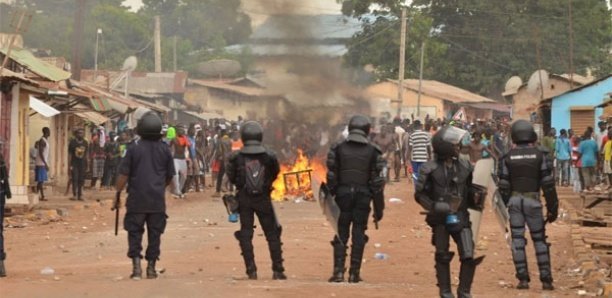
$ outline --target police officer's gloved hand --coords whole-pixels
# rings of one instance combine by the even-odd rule
[[[546,220],[548,223],[552,223],[557,220],[558,214],[558,210],[547,210]]]
[[[383,211],[381,210],[376,210],[373,215],[375,223],[376,222],[380,222],[382,220],[383,216]]]
[[[451,210],[450,211],[450,206],[447,202],[443,201],[437,201],[439,202],[435,202],[433,206],[433,213],[438,214],[449,214]]]

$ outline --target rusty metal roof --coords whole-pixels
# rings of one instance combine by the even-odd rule
[[[41,60],[37,58],[31,53],[28,50],[20,48],[12,48],[10,58],[19,64],[33,73],[46,79],[55,82],[65,80],[71,77],[71,73],[65,71],[55,66]],[[6,56],[7,51],[7,47],[3,48],[0,48],[0,52]]]
[[[39,83],[26,77],[23,73],[17,73],[12,71],[5,68],[2,70],[2,74],[0,77],[4,78],[8,78],[15,79],[15,80],[30,84],[30,85],[39,86]]]
[[[444,100],[456,103],[479,103],[490,102],[492,103],[497,102],[493,100],[461,88],[434,80],[422,80],[421,93]],[[419,80],[415,79],[408,79],[403,81],[403,86],[408,89],[418,92],[419,88]],[[397,80],[388,80],[396,84],[398,84]]]
[[[217,81],[207,80],[199,80],[189,79],[188,82],[193,84],[210,88],[223,90],[237,93],[248,96],[264,96],[273,95],[267,93],[265,89],[261,88],[252,87],[236,85],[233,85],[228,82],[221,81],[215,80]]]

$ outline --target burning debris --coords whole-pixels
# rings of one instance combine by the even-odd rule
[[[313,185],[317,185],[325,181],[326,173],[326,168],[323,162],[316,159],[310,159],[305,155],[301,149],[298,149],[297,156],[293,164],[282,164],[280,174],[274,182],[271,196],[273,200],[278,201],[294,199],[314,200],[314,192]]]

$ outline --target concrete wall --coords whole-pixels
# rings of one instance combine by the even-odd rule
[[[608,78],[585,88],[553,98],[551,106],[551,126],[555,128],[558,131],[563,128],[567,129],[570,128],[571,118],[570,108],[574,106],[595,106],[601,104],[606,93],[612,92],[612,77],[608,77]],[[600,116],[603,114],[603,108],[596,108],[592,127],[595,128]],[[583,132],[575,132],[579,134]]]
[[[14,204],[29,204],[28,192],[29,176],[29,140],[28,136],[29,114],[29,93],[20,88],[21,82],[14,86],[13,93],[11,124],[11,128],[12,132],[10,142],[11,160],[9,173],[10,177],[9,180],[13,197],[9,203]]]
[[[530,120],[531,113],[536,112],[538,106],[542,98],[539,90],[535,94],[528,92],[526,86],[522,86],[516,94],[512,98],[512,118],[515,120],[519,119]],[[549,98],[560,94],[570,90],[570,85],[568,81],[551,76],[549,79],[549,83],[544,87],[544,93],[543,98]],[[577,87],[575,83],[573,87]]]
[[[189,85],[185,94],[185,99],[190,102],[198,104],[203,110],[217,113],[224,116],[227,120],[237,120],[239,115],[246,119],[251,119],[253,114],[257,119],[272,117],[283,114],[285,109],[281,100],[277,98],[258,97],[254,97],[248,100],[244,97],[235,95],[230,92],[226,92],[214,90],[205,87],[194,85]]]

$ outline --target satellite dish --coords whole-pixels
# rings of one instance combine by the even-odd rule
[[[130,57],[126,58],[121,69],[122,71],[126,71],[130,72],[135,70],[137,66],[137,60],[138,60],[136,56],[128,56]]]
[[[241,66],[239,62],[234,60],[224,59],[216,59],[214,60],[207,61],[198,64],[196,68],[199,73],[206,76],[213,76],[217,77],[220,76],[224,77],[231,76],[237,73],[241,70]]]
[[[536,94],[542,90],[543,90],[543,86],[547,86],[548,84],[549,78],[549,74],[547,71],[543,70],[538,70],[532,74],[529,79],[527,83],[527,90],[529,93]]]
[[[517,90],[522,84],[522,80],[521,78],[517,76],[513,76],[506,82],[505,87],[505,92]]]

